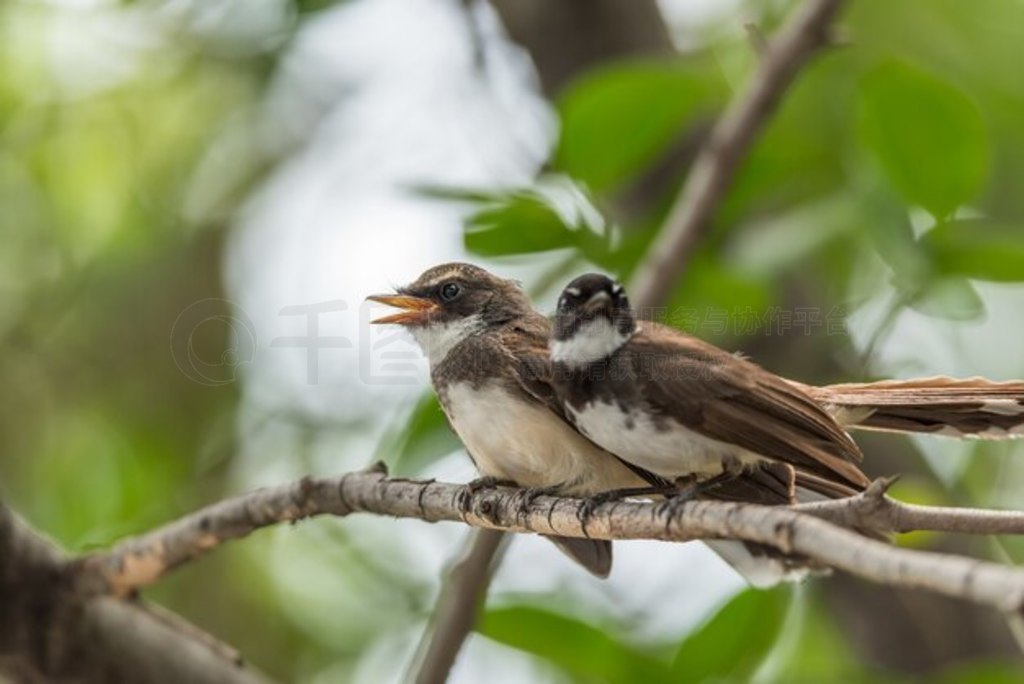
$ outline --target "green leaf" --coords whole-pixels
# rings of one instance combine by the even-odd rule
[[[620,642],[599,629],[574,618],[532,606],[514,606],[487,610],[477,628],[478,632],[495,641],[541,657],[573,677],[615,684],[619,683],[648,682],[653,683],[674,681],[667,665],[655,657],[633,646]]]
[[[965,321],[976,320],[982,316],[985,310],[984,302],[973,286],[967,280],[960,278],[942,278],[931,282],[909,301],[911,308],[929,316],[956,321]]]
[[[773,299],[770,289],[771,281],[752,276],[740,268],[733,268],[719,260],[710,250],[701,250],[690,262],[664,310],[650,311],[652,317],[696,336],[721,342],[726,336],[740,337],[753,334],[761,335],[769,334],[769,327],[776,324],[774,317],[776,310],[771,307]]]
[[[855,651],[856,642],[837,621],[834,611],[829,610],[821,594],[828,587],[803,585],[800,589],[794,607],[794,621],[786,623],[787,635],[772,653],[773,660],[779,658],[769,668],[773,676],[765,679],[772,682],[878,684],[909,684],[901,677],[890,676],[887,672],[874,668],[868,659]]]
[[[847,191],[847,179],[850,169],[843,151],[849,147],[852,133],[848,114],[855,89],[851,82],[857,68],[852,51],[829,51],[807,65],[780,103],[777,111],[770,117],[762,134],[757,137],[738,171],[716,216],[716,231],[744,224],[748,219],[791,210],[795,206],[836,193]],[[750,54],[749,45],[739,44],[735,46]],[[748,73],[744,78],[754,77]]]
[[[434,460],[458,449],[460,444],[456,436],[449,427],[433,392],[427,392],[417,402],[405,424],[397,433],[389,433],[378,449],[379,457],[388,461],[393,471],[398,474],[412,475],[417,473]]]
[[[858,231],[863,210],[856,198],[847,191],[803,203],[790,210],[750,223],[733,241],[726,254],[730,263],[737,272],[760,277],[776,277],[804,267],[809,262],[813,262],[831,243],[841,240]]]
[[[677,653],[673,667],[677,681],[699,682],[721,680],[748,681],[767,655],[779,635],[791,601],[791,592],[786,586],[771,591],[747,590],[737,595],[700,628],[684,640]]]
[[[595,192],[607,191],[637,173],[662,155],[689,122],[699,115],[712,112],[719,106],[723,89],[714,68],[697,69],[685,64],[667,64],[662,62],[632,62],[592,71],[573,83],[558,102],[562,128],[555,159],[555,166],[587,184]]]
[[[982,219],[969,219],[943,223],[926,233],[921,239],[921,243],[931,256],[937,271],[944,274],[984,280],[1011,282],[1024,280],[1024,226],[1013,225]]]
[[[878,181],[873,179],[858,193],[864,214],[864,221],[876,252],[894,273],[894,284],[908,299],[920,291],[932,277],[932,265],[915,238],[914,231],[906,206]]]
[[[533,253],[574,247],[593,260],[604,258],[610,249],[607,224],[584,190],[570,178],[559,174],[541,177],[533,187],[505,192],[489,192],[470,189],[431,187],[420,187],[415,190],[420,195],[444,200],[466,202],[477,209],[465,220],[464,243],[468,251],[486,257]]]
[[[466,249],[475,254],[486,257],[541,252],[572,246],[575,242],[573,233],[553,208],[540,197],[529,194],[516,194],[508,197],[496,206],[486,208],[471,216],[467,223],[464,239]]]
[[[980,112],[972,100],[954,85],[901,62],[889,61],[873,69],[861,82],[860,131],[865,144],[878,160],[890,182],[907,201],[921,205],[938,218],[945,218],[957,207],[974,199],[986,177],[991,156],[987,129]]]

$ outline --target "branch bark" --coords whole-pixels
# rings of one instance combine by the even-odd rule
[[[805,64],[828,39],[830,25],[842,5],[842,0],[807,0],[763,50],[758,68],[747,89],[734,99],[713,128],[690,170],[683,188],[677,197],[662,228],[638,266],[630,291],[637,299],[651,302],[645,306],[657,306],[668,299],[681,271],[680,265],[686,263],[711,221],[740,164],[770,117],[785,91]]]
[[[68,557],[0,503],[0,679],[22,682],[106,682],[117,681],[164,684],[181,682],[255,684],[266,681],[260,674],[244,666],[236,652],[180,618],[136,602],[109,596],[83,596],[67,583]]]
[[[866,491],[847,499],[831,500],[796,505],[793,509],[845,527],[864,529],[887,533],[904,533],[916,531],[926,531],[982,535],[1024,535],[1024,512],[963,507],[928,506],[903,503],[884,495],[892,480],[878,479]]]
[[[116,545],[111,551],[79,559],[73,566],[76,588],[89,595],[109,593],[122,596],[158,580],[169,571],[231,539],[243,537],[259,527],[325,514],[342,516],[360,512],[435,521],[462,521],[483,529],[605,539],[647,539],[671,541],[717,538],[735,539],[770,545],[785,553],[799,555],[868,580],[892,586],[923,589],[1016,614],[1024,605],[1024,570],[953,555],[903,549],[858,534],[828,520],[841,520],[876,532],[907,530],[911,520],[921,530],[1024,534],[1024,512],[1001,512],[909,506],[884,497],[884,481],[864,494],[819,505],[790,508],[712,501],[689,502],[675,509],[646,502],[625,501],[602,504],[583,520],[583,500],[559,497],[540,497],[524,507],[517,489],[472,490],[461,485],[387,478],[381,469],[333,478],[310,479],[257,491],[215,504],[145,535]]]

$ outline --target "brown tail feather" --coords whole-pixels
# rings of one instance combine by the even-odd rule
[[[808,473],[804,471],[797,471],[795,481],[796,489],[812,492],[828,499],[842,498],[855,495],[863,490],[853,488],[846,484],[827,479],[815,474]]]
[[[956,437],[999,439],[1024,436],[1024,381],[997,382],[981,378],[956,379],[941,376],[912,380],[891,380],[868,383],[851,383],[817,387],[800,386],[826,407],[845,428],[933,434]]]
[[[612,543],[607,540],[601,540],[551,536],[545,536],[548,540],[554,543],[558,548],[592,574],[599,578],[608,578],[612,565]]]

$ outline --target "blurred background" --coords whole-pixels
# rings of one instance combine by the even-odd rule
[[[365,295],[408,281],[436,262],[464,258],[520,280],[545,311],[569,277],[592,268],[628,278],[675,196],[707,128],[756,67],[758,46],[797,3],[732,0],[169,0],[165,2],[9,0],[0,6],[0,495],[36,526],[75,552],[102,546],[235,492],[308,474],[337,474],[383,458],[397,474],[466,482],[475,475],[432,399],[421,353],[400,333],[369,328]],[[1024,4],[1002,0],[868,2],[850,2],[831,46],[804,71],[745,163],[667,307],[652,314],[728,349],[742,350],[773,371],[810,383],[937,374],[1024,378],[1024,126]],[[845,577],[754,593],[700,544],[619,543],[610,580],[594,580],[537,538],[515,538],[495,579],[482,621],[452,673],[454,682],[857,682],[1017,682],[1024,672],[1020,634],[999,615],[929,595],[884,589]],[[406,675],[444,574],[468,531],[461,526],[356,517],[268,529],[187,567],[146,594],[239,648],[245,658],[279,680],[312,683],[401,681]],[[1024,445],[871,436],[860,439],[869,475],[904,473],[893,494],[914,502],[1024,508]],[[1021,540],[948,538],[914,533],[899,543],[1015,562],[1024,558]]]

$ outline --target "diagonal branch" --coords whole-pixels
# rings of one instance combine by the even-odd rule
[[[65,555],[0,502],[0,681],[77,683],[123,681],[157,684],[181,682],[255,684],[268,680],[242,663],[236,651],[174,615],[151,606],[110,596],[85,597],[65,586],[63,572],[68,561]]]
[[[829,38],[829,27],[842,5],[842,0],[807,0],[763,50],[758,69],[747,88],[735,98],[713,128],[688,174],[687,179],[662,228],[638,266],[630,291],[644,307],[658,306],[667,301],[683,265],[688,262],[747,153],[770,117],[785,91],[805,64]]]
[[[243,537],[259,527],[325,514],[344,516],[357,511],[434,521],[463,521],[473,526],[509,532],[533,532],[555,536],[676,541],[715,538],[735,539],[765,544],[881,584],[928,590],[1014,613],[1024,607],[1024,570],[953,555],[903,549],[865,537],[820,517],[849,522],[880,533],[907,528],[908,520],[921,524],[916,529],[978,533],[1024,533],[1024,511],[1016,513],[908,506],[884,497],[885,482],[875,485],[868,493],[824,505],[790,508],[712,501],[687,502],[675,511],[651,503],[626,501],[603,504],[585,517],[583,500],[560,497],[540,497],[524,508],[518,489],[472,490],[462,485],[389,479],[380,468],[334,478],[310,479],[252,492],[211,506],[140,537],[120,543],[108,552],[79,559],[72,568],[77,588],[88,593],[111,592],[120,596],[156,581],[172,569],[228,540]]]
[[[491,576],[502,558],[500,551],[507,546],[508,536],[499,531],[488,529],[476,529],[465,553],[454,566],[443,585],[431,623],[411,670],[415,673],[415,684],[441,684],[446,680],[464,641],[472,630],[490,583]]]

